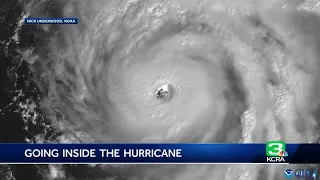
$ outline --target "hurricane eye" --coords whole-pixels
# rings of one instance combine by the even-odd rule
[[[158,89],[156,95],[157,98],[162,100],[166,101],[171,99],[173,94],[173,89],[170,84],[167,84],[163,85],[159,88]]]

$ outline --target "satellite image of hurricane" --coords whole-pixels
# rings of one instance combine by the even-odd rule
[[[320,80],[320,0],[125,0],[0,0],[0,69],[1,76],[0,119],[0,143],[264,143],[269,140],[280,139],[289,143],[318,143],[320,139]],[[283,170],[298,165],[252,165],[248,164],[166,165],[12,165],[1,164],[0,169],[0,180],[271,180],[283,180]],[[79,24],[23,24],[26,17],[74,17],[79,19]]]

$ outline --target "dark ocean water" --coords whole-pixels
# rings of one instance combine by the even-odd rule
[[[47,123],[41,113],[39,108],[36,108],[31,111],[21,106],[21,104],[38,104],[41,99],[41,95],[37,88],[36,84],[31,79],[33,74],[17,50],[40,45],[39,33],[43,33],[34,26],[29,26],[23,25],[18,32],[19,41],[18,42],[13,38],[23,14],[22,8],[16,0],[3,0],[0,3],[0,74],[1,82],[0,95],[0,143],[25,143],[27,139],[30,142],[37,142],[36,135],[44,136],[43,139],[49,142],[59,134],[55,129],[51,128],[49,123]],[[49,170],[47,165],[0,165],[0,180],[8,179],[13,180],[38,180],[47,179]],[[64,179],[95,179],[106,175],[103,173],[97,173],[100,168],[90,168],[84,165],[78,166],[69,165],[62,167],[67,175]],[[36,114],[38,118],[33,121],[29,121],[30,118]],[[25,115],[30,117],[23,117]]]
[[[17,52],[17,48],[25,46],[30,46],[37,41],[32,36],[33,28],[28,29],[23,31],[24,34],[20,40],[20,45],[11,37],[13,37],[18,26],[18,23],[21,18],[22,13],[22,9],[16,0],[4,0],[0,2],[0,60],[1,96],[0,107],[1,111],[0,122],[0,142],[4,143],[25,142],[26,138],[33,139],[34,135],[43,131],[44,127],[39,124],[26,124],[22,116],[22,110],[20,104],[24,102],[38,102],[40,95],[37,90],[34,83],[30,79],[31,73],[26,63],[22,60]],[[38,168],[34,165],[9,165],[11,166],[1,165],[0,168],[0,179],[14,179],[18,180],[37,179],[43,179]],[[30,126],[28,131],[24,129],[26,126]],[[34,113],[40,110],[35,110],[36,111],[31,113]]]

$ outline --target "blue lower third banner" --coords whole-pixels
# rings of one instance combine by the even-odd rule
[[[286,144],[285,147],[270,143],[268,144],[8,144],[2,143],[0,146],[0,163],[3,164],[39,164],[44,163],[48,164],[52,163],[71,164],[87,164],[92,163],[96,164],[115,163],[124,163],[145,164],[164,163],[168,164],[173,163],[178,164],[191,163],[195,164],[208,163],[208,164],[215,163],[320,163],[320,144]]]
[[[25,24],[78,24],[78,19],[76,18],[25,18],[24,21]]]

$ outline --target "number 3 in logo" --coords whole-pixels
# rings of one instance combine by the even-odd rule
[[[281,151],[285,151],[285,142],[279,141],[270,141],[272,142],[267,142],[266,145],[266,155],[269,156],[279,156],[279,154]]]

